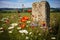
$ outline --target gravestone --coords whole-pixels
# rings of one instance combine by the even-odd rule
[[[46,1],[42,1],[40,2],[34,2],[32,5],[32,21],[35,22],[39,22],[37,23],[41,26],[49,27],[50,17],[50,7],[48,2]]]

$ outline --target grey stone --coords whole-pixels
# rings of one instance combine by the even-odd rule
[[[50,20],[50,6],[48,2],[46,1],[42,1],[40,2],[34,2],[32,5],[32,13],[33,17],[32,15],[32,21],[37,22],[39,22],[37,23],[41,26],[48,26],[49,28],[50,22],[49,24]]]

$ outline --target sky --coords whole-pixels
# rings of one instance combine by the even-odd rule
[[[0,8],[22,8],[22,4],[24,4],[24,7],[27,8],[32,7],[32,3],[35,2],[41,1],[40,2],[43,0],[0,0]],[[49,2],[51,8],[60,8],[60,0],[46,0],[47,1]],[[45,0],[44,0],[44,1],[45,1]]]

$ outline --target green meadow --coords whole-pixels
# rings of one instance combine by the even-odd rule
[[[26,28],[22,29],[18,29],[16,28],[20,26],[16,26],[12,29],[8,29],[10,26],[10,24],[15,23],[19,23],[21,22],[17,21],[21,19],[19,18],[24,16],[28,16],[30,19],[27,21],[31,21],[31,13],[26,12],[24,13],[16,13],[10,12],[12,13],[0,13],[0,20],[2,20],[4,18],[8,18],[10,23],[8,24],[4,23],[6,22],[0,21],[0,27],[4,27],[3,28],[2,30],[5,32],[0,32],[0,40],[45,40],[43,39],[48,40],[52,40],[51,37],[53,36],[57,38],[54,40],[60,40],[59,38],[60,38],[59,34],[60,36],[59,32],[60,34],[60,12],[50,12],[50,27],[53,28],[49,30],[48,28],[49,31],[43,32],[43,30],[41,28],[37,27],[32,28],[28,25],[30,25],[30,23],[26,23]],[[19,30],[27,30],[28,32],[28,34],[23,33],[19,33]],[[11,30],[13,30],[13,32],[11,33],[8,32]],[[20,17],[19,16],[20,14]],[[0,29],[0,31],[1,31],[1,30]],[[30,35],[30,33],[31,33],[31,34]]]

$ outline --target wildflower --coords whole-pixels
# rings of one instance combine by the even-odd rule
[[[26,22],[26,20],[22,18],[21,21],[22,22]]]
[[[27,16],[23,16],[25,17],[22,17],[21,22],[26,22],[29,18]]]
[[[28,33],[31,35],[32,33],[33,32]]]
[[[28,31],[26,30],[19,30],[20,33],[23,33],[28,34]]]
[[[28,20],[29,18],[30,17],[24,16],[23,19]]]
[[[12,31],[9,31],[9,33],[12,33]]]
[[[33,35],[30,36],[33,37]]]
[[[30,23],[32,21],[27,21],[27,23]]]
[[[18,30],[22,28],[21,27],[17,27]]]
[[[32,22],[30,25],[31,26],[37,26],[37,23]]]
[[[32,22],[30,25],[32,29],[38,25],[37,23]]]
[[[26,24],[21,24],[20,26],[21,28],[25,28]]]
[[[0,33],[1,33],[5,31],[0,31]]]
[[[41,35],[41,33],[37,34],[40,35]]]
[[[0,29],[1,30],[4,28],[2,27]]]
[[[28,39],[30,38],[26,36],[26,39]]]
[[[27,10],[29,13],[33,11],[29,9]]]
[[[39,27],[43,29],[45,27]]]
[[[13,29],[15,27],[13,26],[14,27],[10,27],[7,29]]]
[[[42,23],[42,26],[46,26],[46,22],[44,21],[40,22]]]
[[[23,30],[19,30],[20,33],[24,33]]]
[[[9,18],[2,18],[1,21],[4,21]]]
[[[42,25],[45,26],[45,23]]]
[[[17,26],[19,24],[17,23],[12,23],[11,26]]]
[[[56,37],[51,37],[51,39],[56,39]]]

